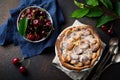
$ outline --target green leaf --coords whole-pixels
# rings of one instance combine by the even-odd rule
[[[22,18],[22,20],[20,20],[19,29],[18,27],[18,31],[23,37],[25,35],[26,29],[28,25],[28,19],[26,18]]]
[[[98,0],[86,0],[86,3],[89,5],[94,6],[98,6],[99,5]]]
[[[92,7],[86,16],[89,17],[100,17],[103,13],[103,12],[100,8],[96,7],[93,7],[93,9]]]
[[[73,12],[71,16],[71,17],[76,18],[81,18],[85,16],[89,11],[89,9],[87,8],[80,8],[82,9],[78,9]]]
[[[102,16],[97,23],[96,27],[100,27],[104,24],[115,19],[116,18],[114,18],[110,16]]]
[[[107,8],[112,10],[113,8],[113,6],[111,0],[100,0],[101,3]]]
[[[120,2],[117,2],[113,5],[115,5],[115,11],[118,16],[120,16]]]
[[[76,0],[74,0],[75,5],[80,8],[84,8],[84,4],[79,2]]]

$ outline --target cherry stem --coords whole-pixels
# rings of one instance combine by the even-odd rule
[[[24,57],[21,57],[23,58],[19,61],[20,63],[24,61]]]
[[[113,24],[112,22],[110,29],[112,29],[113,25]]]
[[[25,67],[26,67],[27,69],[30,64],[30,59],[28,59],[28,61]]]

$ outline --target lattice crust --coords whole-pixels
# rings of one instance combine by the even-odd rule
[[[94,64],[96,60],[97,62],[99,55],[100,57],[101,49],[102,49],[101,42],[98,36],[94,30],[93,30],[91,26],[85,25],[87,26],[75,26],[67,28],[64,30],[62,32],[59,36],[56,41],[56,50],[58,54],[59,59],[62,65],[67,68],[71,70],[77,70],[79,71],[86,68],[91,68]]]

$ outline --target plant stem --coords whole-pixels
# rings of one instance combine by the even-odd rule
[[[119,16],[112,11],[105,7],[106,6],[100,5],[100,8],[103,10],[105,14],[113,17],[116,19],[120,19],[120,16]]]

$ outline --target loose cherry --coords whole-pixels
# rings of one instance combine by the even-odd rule
[[[24,61],[24,58],[21,59],[17,58],[13,58],[12,61],[13,64],[18,66],[18,65]]]
[[[108,30],[107,26],[104,25],[100,28],[104,31]]]
[[[13,60],[12,58],[12,62],[14,65],[18,65],[20,61],[19,58],[14,58]]]
[[[19,72],[23,74],[27,73],[27,68],[30,64],[30,60],[29,59],[26,65],[27,66],[20,66],[19,68]]]
[[[107,32],[109,35],[113,34],[113,30],[112,26],[113,28],[112,24],[111,26]]]
[[[113,33],[113,30],[111,29],[110,28],[107,32],[109,35]]]
[[[20,66],[19,69],[20,74],[21,73],[25,73],[27,71],[25,67],[24,66]]]

